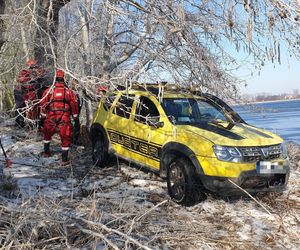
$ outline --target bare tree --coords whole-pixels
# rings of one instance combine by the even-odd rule
[[[4,15],[5,7],[5,0],[0,0],[0,16],[1,14],[0,21],[0,51],[1,49],[1,48],[4,43],[4,37],[5,27],[4,22],[2,18],[3,13]]]
[[[59,19],[59,11],[65,4],[69,2],[69,0],[55,0],[57,1],[49,0],[37,0],[35,9],[34,14],[36,19],[36,23],[37,29],[35,38],[34,53],[35,58],[42,64],[53,62],[53,60],[56,56],[57,48],[57,35]]]
[[[239,91],[236,86],[240,81],[234,78],[231,71],[239,67],[241,54],[253,66],[252,70],[259,70],[266,61],[280,62],[280,43],[286,43],[291,52],[297,52],[293,49],[299,29],[294,29],[297,20],[296,11],[291,6],[283,5],[281,1],[263,2],[206,1],[202,2],[188,1],[143,1],[139,3],[129,0],[92,2],[93,7],[85,18],[85,22],[89,27],[89,49],[85,48],[84,53],[90,55],[91,75],[114,81],[126,82],[127,78],[143,80],[168,80],[182,84],[186,83],[199,85],[206,89],[217,92],[223,87],[230,93]],[[69,69],[79,74],[85,63],[80,61],[86,57],[80,56],[80,47],[86,44],[76,33],[85,28],[78,20],[76,11],[72,11],[73,23],[68,31],[70,40],[68,44],[75,45],[66,47],[65,59],[78,63]],[[71,3],[84,5],[81,1]],[[288,11],[294,11],[289,14],[282,14]],[[74,50],[79,52],[74,54]]]
[[[21,50],[32,55],[53,68],[53,62],[66,69],[70,76],[79,80],[87,96],[92,97],[96,95],[96,89],[99,84],[115,85],[122,84],[129,86],[135,81],[143,82],[168,81],[183,85],[199,85],[203,91],[209,91],[221,95],[231,97],[238,92],[243,79],[237,79],[233,73],[242,64],[249,64],[249,72],[258,71],[267,63],[280,63],[282,53],[299,57],[299,2],[282,0],[270,1],[223,1],[211,0],[207,1],[179,0],[162,1],[156,0],[146,0],[138,2],[130,0],[108,0],[98,1],[74,0],[70,1],[37,0],[22,2],[22,7],[14,9],[15,20],[10,20],[11,24],[24,21],[25,36],[21,39],[22,32],[16,32],[20,27],[15,27],[9,32],[10,42],[6,50],[19,48],[14,60],[9,59],[4,67],[8,70],[9,66],[15,68],[14,73],[21,67],[16,62],[24,61],[24,53],[20,53]],[[91,117],[91,103],[86,103],[90,113],[86,116]],[[19,47],[22,43],[27,45],[27,49]]]

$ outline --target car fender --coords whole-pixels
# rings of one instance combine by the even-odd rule
[[[93,143],[94,137],[95,139],[96,134],[100,132],[103,135],[104,139],[105,147],[108,148],[109,142],[108,136],[106,130],[101,124],[97,123],[93,123],[91,126],[90,131],[90,139]]]
[[[187,157],[192,163],[194,166],[197,174],[202,175],[204,174],[200,163],[198,160],[196,155],[190,148],[183,144],[176,142],[168,142],[168,143],[164,145],[161,152],[160,171],[161,176],[166,176],[167,167],[174,157],[179,156],[177,157],[183,156]]]

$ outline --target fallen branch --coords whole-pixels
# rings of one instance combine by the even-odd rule
[[[102,239],[110,245],[113,249],[118,250],[119,250],[119,247],[117,246],[109,240],[102,234],[98,232],[95,232],[91,230],[83,228],[82,226],[77,223],[74,226],[78,228],[78,229],[84,233],[92,235],[96,237],[98,237]]]
[[[130,236],[115,229],[110,228],[99,222],[95,222],[87,220],[83,218],[75,217],[71,217],[71,218],[82,221],[83,222],[94,226],[98,226],[102,229],[110,233],[114,233],[123,237],[127,240],[133,243],[139,247],[146,250],[150,250],[152,249],[148,247],[143,245],[140,243],[135,239]]]
[[[15,164],[25,166],[41,167],[45,167],[46,166],[34,164],[21,162],[15,161],[11,161],[12,164]],[[5,162],[5,160],[1,159],[0,160],[1,162]]]
[[[142,218],[148,214],[155,209],[164,204],[167,202],[168,202],[168,200],[164,200],[153,207],[140,216],[138,217],[134,217],[131,224],[130,229],[129,228],[128,234],[132,234],[131,233],[133,229],[134,224],[140,220]]]
[[[256,199],[248,192],[235,183],[229,179],[228,180],[228,181],[241,190],[245,193],[252,199],[260,206],[270,215],[272,215],[270,211],[261,203]]]

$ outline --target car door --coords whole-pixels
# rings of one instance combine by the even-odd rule
[[[160,164],[160,160],[161,148],[163,143],[165,139],[165,134],[163,128],[163,124],[160,113],[157,107],[158,102],[155,104],[153,100],[148,97],[144,96],[138,96],[136,103],[136,107],[133,119],[130,130],[130,136],[136,141],[134,151],[135,151],[136,159],[141,162],[154,169],[159,170]]]
[[[129,138],[128,134],[130,133],[130,124],[132,121],[132,117],[131,113],[134,101],[135,96],[131,95],[121,94],[118,99],[113,106],[110,115],[109,119],[107,119],[106,127],[110,140],[112,147],[115,151],[115,153],[124,157],[125,158],[131,158],[131,151],[129,146],[128,148],[128,142]]]

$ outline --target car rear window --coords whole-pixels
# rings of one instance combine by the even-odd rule
[[[121,95],[115,106],[113,113],[119,116],[129,119],[133,104],[134,100],[134,95]]]
[[[146,123],[146,121],[147,117],[156,118],[158,122],[159,120],[159,112],[156,106],[149,98],[142,96],[141,96],[139,100],[138,105],[136,111],[135,117],[135,121],[136,121],[147,124]]]
[[[114,93],[112,94],[111,94],[105,97],[105,100],[103,104],[104,109],[107,111],[110,109],[116,97],[116,94]]]

